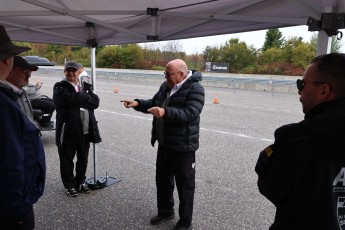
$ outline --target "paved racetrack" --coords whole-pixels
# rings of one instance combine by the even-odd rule
[[[120,99],[149,98],[158,90],[159,84],[131,83],[100,80],[97,84],[97,93],[101,100],[100,106],[96,113],[103,142],[96,146],[98,163],[98,171],[100,175],[107,175],[121,179],[119,183],[72,199],[66,195],[61,182],[59,171],[59,160],[55,143],[55,131],[45,131],[42,137],[46,153],[47,167],[47,180],[45,193],[35,206],[36,229],[127,229],[131,230],[142,229],[172,229],[177,219],[170,221],[159,226],[149,226],[149,218],[156,214],[155,165],[156,147],[150,146],[150,137],[152,116],[127,109],[120,103]],[[296,122],[303,119],[298,95],[277,93],[274,96],[269,92],[224,89],[220,88],[205,88],[206,102],[201,117],[200,147],[196,154],[196,189],[193,222],[194,229],[199,230],[250,230],[268,229],[273,220],[275,208],[259,193],[256,185],[257,177],[254,168],[259,152],[273,141],[273,133],[276,128],[287,123]],[[42,92],[51,97],[54,83],[60,78],[44,76],[32,76],[31,83],[38,79],[44,82]],[[93,160],[91,147],[87,176],[93,176]],[[175,190],[176,215],[178,208],[177,190]],[[213,98],[218,96],[220,104],[213,104]],[[114,93],[115,86],[120,93]]]

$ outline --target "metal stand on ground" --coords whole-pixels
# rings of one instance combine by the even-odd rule
[[[96,150],[96,146],[97,145],[93,144],[93,151],[94,169],[94,176],[86,179],[85,183],[89,186],[89,188],[93,190],[100,189],[110,186],[121,181],[118,179],[113,177],[109,177],[106,172],[106,176],[100,176],[100,178],[97,174],[97,165]]]

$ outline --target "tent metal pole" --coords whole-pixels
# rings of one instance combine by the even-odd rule
[[[106,173],[106,176],[100,176],[98,175],[97,164],[97,150],[96,145],[97,144],[93,143],[93,159],[94,163],[93,165],[93,169],[94,173],[92,178],[87,178],[85,182],[87,183],[90,188],[91,189],[95,190],[96,189],[100,189],[114,184],[120,181],[119,179],[113,177],[109,177]],[[90,47],[91,67],[93,89],[96,94],[96,60],[96,54],[95,56],[96,47]]]
[[[329,37],[324,30],[322,30],[318,32],[317,49],[317,56],[325,54],[329,54],[331,50],[331,45],[332,37]]]
[[[95,52],[96,48],[95,47],[91,47],[90,50],[91,63],[92,79],[93,89],[95,93],[97,93],[96,90],[97,90],[96,85],[96,73],[95,56]],[[94,163],[93,166],[94,176],[93,178],[94,180],[95,185],[98,179],[97,170],[97,156],[96,145],[97,144],[93,143],[93,159]]]
[[[317,51],[317,56],[325,54],[329,54],[331,51],[331,45],[332,37],[328,36],[324,30],[320,30],[318,34]],[[329,6],[324,8],[324,13],[331,13],[334,11],[333,6]]]

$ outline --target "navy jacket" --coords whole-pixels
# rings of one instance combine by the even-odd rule
[[[74,86],[66,80],[58,82],[54,85],[53,95],[53,99],[56,107],[56,145],[61,146],[62,144],[83,143],[84,139],[83,125],[80,116],[80,108],[90,109],[94,109],[98,108],[99,104],[99,99],[97,95],[92,93],[76,92]]]
[[[259,177],[258,183],[259,191],[277,207],[274,222],[270,229],[279,230],[292,229],[296,230],[303,229],[344,229],[345,225],[345,98],[320,104],[307,113],[304,120],[296,124],[286,125],[275,130],[275,141],[273,145],[269,146],[261,152],[255,169]]]
[[[0,160],[0,179],[1,183],[0,190],[0,218],[14,217],[18,217],[26,215],[37,201],[42,195],[44,191],[46,170],[44,149],[39,136],[40,131],[26,116],[22,111],[16,101],[16,95],[7,87],[0,82]]]
[[[164,127],[164,145],[174,151],[182,152],[189,151],[196,151],[199,147],[200,115],[204,105],[205,97],[204,87],[198,82],[202,80],[202,74],[196,71],[186,81],[177,92],[170,96],[168,104],[165,106]],[[136,107],[134,107],[135,110],[147,113],[147,109],[156,106],[160,107],[167,96],[167,94],[170,90],[165,80],[160,87],[159,91],[154,95],[152,99],[147,100],[135,99],[140,104]],[[153,147],[156,140],[157,140],[156,131],[156,125],[157,119],[154,117],[152,125],[152,132],[151,143]]]

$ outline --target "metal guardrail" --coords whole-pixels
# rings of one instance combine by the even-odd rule
[[[272,96],[276,92],[293,93],[297,93],[296,80],[286,79],[258,78],[234,77],[228,76],[224,77],[218,76],[208,76],[207,73],[203,73],[202,85],[206,87],[228,88],[233,89],[235,94],[237,88],[238,89],[254,90],[261,91],[265,91],[272,92]],[[117,71],[115,70],[97,70],[96,74],[97,79],[103,79],[108,82],[115,81],[134,82],[157,83],[162,83],[165,79],[162,73],[148,73],[144,71],[140,71],[136,72],[132,70],[133,71],[126,72],[126,70]],[[49,75],[54,76],[63,76],[63,67],[45,68],[41,67],[37,72],[37,74]]]

